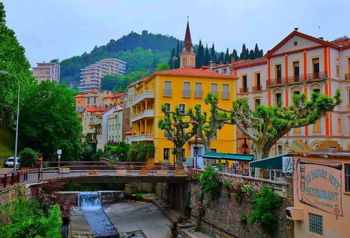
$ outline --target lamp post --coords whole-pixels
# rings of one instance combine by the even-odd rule
[[[15,144],[15,151],[14,168],[14,172],[16,172],[17,158],[18,149],[17,151],[18,145],[18,134],[19,116],[19,112],[20,94],[20,82],[17,76],[8,72],[0,70],[0,74],[9,75],[15,78],[16,78],[18,84],[17,101],[16,126]]]

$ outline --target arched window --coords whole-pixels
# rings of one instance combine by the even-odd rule
[[[283,146],[282,145],[278,145],[277,148],[277,153],[278,155],[282,155],[283,153]]]

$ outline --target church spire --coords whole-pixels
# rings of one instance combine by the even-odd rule
[[[187,24],[185,36],[184,43],[184,49],[182,50],[187,51],[193,51],[191,36],[189,25],[189,21],[187,19]]]
[[[189,25],[189,21],[187,18],[186,34],[185,32],[184,46],[182,51],[180,54],[180,68],[194,68],[195,66],[195,60],[196,56],[194,51],[192,43],[190,30]]]

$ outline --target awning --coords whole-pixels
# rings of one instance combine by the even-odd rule
[[[285,157],[289,157],[292,155],[286,154],[282,155],[259,160],[250,162],[250,166],[253,167],[259,168],[270,169],[282,170],[282,158]]]
[[[254,157],[253,155],[235,154],[220,153],[212,152],[208,152],[201,156],[204,158],[209,159],[230,160],[230,161],[234,160],[249,161],[252,161]]]

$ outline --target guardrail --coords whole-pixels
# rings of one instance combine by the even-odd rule
[[[136,163],[132,162],[116,163],[102,161],[100,162],[84,162],[80,161],[78,162],[62,161],[60,167],[52,167],[23,170],[16,172],[6,173],[0,174],[0,189],[17,184],[27,182],[34,182],[43,180],[72,177],[95,176],[166,176],[178,176],[175,172],[175,167],[169,164],[159,163]],[[48,162],[48,164],[57,164],[57,162]]]

